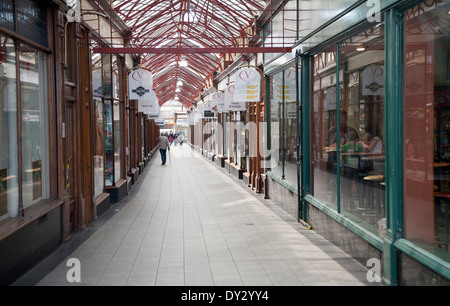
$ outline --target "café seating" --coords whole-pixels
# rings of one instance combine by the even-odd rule
[[[378,188],[377,185],[378,184],[384,181],[384,176],[382,175],[368,175],[363,178],[363,180],[370,183],[369,190],[368,194],[369,198],[368,204],[364,213],[363,214],[367,216],[373,216],[375,212],[375,216],[380,216],[381,214],[381,188]],[[374,205],[374,199],[376,196],[376,200],[375,205]],[[374,192],[374,189],[376,189],[376,192]],[[375,210],[374,212],[374,207],[375,206]]]

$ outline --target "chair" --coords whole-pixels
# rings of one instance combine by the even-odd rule
[[[369,189],[369,205],[367,206],[364,214],[368,216],[373,216],[374,212],[375,212],[377,217],[381,215],[381,211],[380,207],[381,203],[381,188],[377,188],[377,183],[384,181],[384,176],[382,175],[368,175],[363,178],[363,180],[370,183],[371,185]],[[373,209],[374,195],[376,195],[376,199],[375,211]],[[373,189],[377,189],[377,191],[375,194]]]

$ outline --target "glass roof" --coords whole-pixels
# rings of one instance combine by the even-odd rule
[[[129,45],[147,48],[218,48],[242,46],[242,42],[249,38],[246,32],[252,25],[256,16],[260,15],[266,5],[266,1],[250,0],[113,0],[112,5],[114,9],[132,31],[132,39]],[[216,54],[208,53],[191,53],[181,54],[177,52],[162,54],[142,54],[141,59],[141,65],[151,69],[154,79],[154,88],[161,104],[171,100],[175,97],[175,91],[178,86],[181,90],[178,94],[181,104],[190,105],[206,85],[206,79],[221,66],[220,58]],[[179,81],[184,84],[180,86],[176,85]]]

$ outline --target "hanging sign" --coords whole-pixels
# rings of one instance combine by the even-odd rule
[[[286,118],[289,119],[297,119],[297,106],[296,102],[290,102],[286,104]]]
[[[256,69],[252,68],[241,68],[236,73],[235,79],[235,83],[234,102],[259,102],[261,94],[261,75]]]
[[[225,106],[224,93],[221,91],[220,91],[213,93],[211,96],[211,102],[213,106],[213,108],[216,107],[218,112],[224,112],[225,110]]]
[[[152,90],[150,94],[149,99],[139,99],[138,104],[138,112],[149,113],[159,113],[159,106],[157,97],[153,90]]]
[[[139,100],[138,107],[138,112],[147,113],[156,113],[157,111],[157,105],[156,101],[148,100]]]
[[[192,113],[190,113],[187,115],[187,119],[188,125],[192,126],[195,125],[194,117],[194,113],[190,112]]]
[[[235,90],[235,84],[230,84],[232,85],[228,85],[225,91],[224,96],[224,105],[225,111],[245,111],[246,107],[245,102],[237,102],[234,100]]]
[[[362,76],[362,95],[367,96],[384,95],[384,66],[371,66],[364,69]]]
[[[283,72],[284,74],[284,98],[285,102],[296,101],[296,74],[295,69],[287,69],[275,75],[273,85],[274,100],[278,102],[283,102]]]
[[[203,116],[201,112],[196,112],[194,115],[194,125],[198,123],[200,120],[201,122],[202,116]]]
[[[178,118],[176,122],[176,125],[179,127],[187,127],[188,125],[187,118]]]
[[[157,116],[159,117],[155,118],[155,124],[159,126],[164,126],[165,124],[165,118],[162,116]]]
[[[142,68],[138,68],[133,70],[128,73],[128,77],[129,99],[132,100],[150,100],[153,95],[152,92],[153,92],[152,88],[153,84],[152,75],[150,71]]]
[[[159,102],[157,99],[158,103],[157,101],[155,109],[147,113],[150,119],[154,119],[159,117],[161,112],[160,109]]]
[[[202,110],[203,116],[203,118],[213,118],[215,117],[215,113],[213,109],[212,110],[213,104],[210,102],[205,102],[203,106],[203,112]]]

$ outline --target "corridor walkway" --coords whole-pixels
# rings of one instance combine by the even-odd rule
[[[74,234],[72,242],[63,245],[43,262],[15,283],[15,285],[89,285],[224,286],[242,286],[363,285],[370,285],[366,279],[367,269],[317,234],[297,224],[293,218],[279,209],[275,204],[254,192],[185,145],[171,148],[171,164],[161,165],[159,153],[153,158],[127,197],[90,225],[88,229]],[[81,266],[81,283],[69,283],[65,277],[70,268],[66,265],[69,258],[78,258]]]

